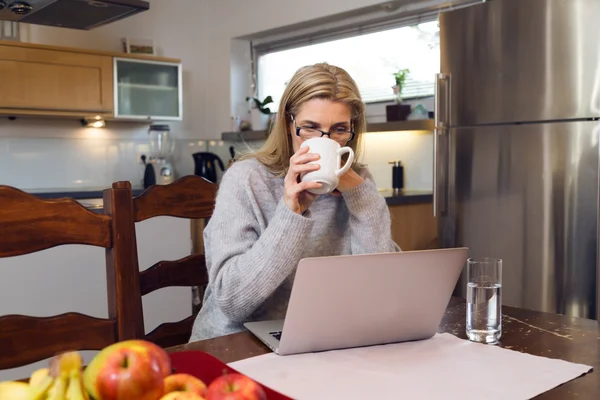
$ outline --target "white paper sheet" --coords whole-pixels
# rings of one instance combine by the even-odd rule
[[[297,399],[342,399],[346,400],[363,399],[459,399],[514,400],[531,398],[590,371],[592,367],[560,360],[530,355],[494,346],[475,343],[444,333],[427,340],[421,341],[297,355],[281,356],[272,353],[239,361],[229,364],[233,368],[285,395]]]

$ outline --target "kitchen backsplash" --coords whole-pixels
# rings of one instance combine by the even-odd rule
[[[29,131],[19,130],[19,135],[13,135],[0,123],[0,183],[34,191],[72,189],[107,188],[116,180],[130,180],[134,187],[141,187],[144,166],[140,163],[140,155],[148,153],[147,126],[134,128],[128,127],[125,133],[121,127],[112,129],[77,128],[62,136],[57,128],[49,128],[40,135],[40,128]],[[388,132],[384,133],[369,133],[364,136],[362,162],[366,163],[373,174],[379,188],[391,188],[392,169],[388,162],[392,160],[401,160],[405,166],[405,188],[416,190],[432,190],[432,134],[420,132]],[[230,146],[234,147],[236,153],[246,149],[259,147],[262,142],[229,142],[218,140],[177,139],[176,148],[173,160],[177,175],[193,174],[194,168],[192,154],[199,151],[210,151],[219,155],[226,167],[230,157]]]
[[[390,189],[392,185],[392,166],[389,161],[401,161],[404,166],[405,178],[405,189],[431,191],[433,186],[433,132],[386,132],[384,133],[367,133],[364,137],[364,150],[362,161],[367,165],[379,188]]]
[[[0,138],[0,183],[17,187],[27,190],[46,191],[98,189],[109,187],[114,181],[127,180],[135,187],[141,187],[144,168],[140,161],[142,153],[148,155],[149,146],[147,140],[135,138],[119,139],[111,137],[101,138],[78,138],[74,139],[56,138]],[[207,151],[207,141],[177,140],[176,152],[173,158],[176,170],[181,174],[193,174],[192,152]]]

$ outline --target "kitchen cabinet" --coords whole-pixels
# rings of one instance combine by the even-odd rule
[[[0,115],[18,116],[23,115],[85,118],[99,116],[105,119],[134,120],[182,120],[181,65],[180,60],[151,56],[99,51],[87,49],[51,46],[0,40]]]
[[[438,247],[438,231],[437,218],[432,215],[432,202],[414,204],[392,205],[389,206],[390,214],[392,222],[391,228],[393,240],[405,251],[418,250],[433,249]]]
[[[182,120],[182,112],[181,63],[129,59],[114,57],[114,63],[115,85],[114,89],[115,95],[115,119],[138,119]]]
[[[72,113],[81,114],[100,114],[111,113],[113,108],[112,89],[112,58],[108,56],[40,48],[9,45],[0,45],[0,111],[19,114],[46,114],[67,115]]]

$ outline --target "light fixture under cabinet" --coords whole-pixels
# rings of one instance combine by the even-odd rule
[[[82,125],[87,127],[98,128],[103,128],[107,125],[105,121],[102,117],[98,116],[94,116],[96,117],[88,118],[82,118],[81,121]]]

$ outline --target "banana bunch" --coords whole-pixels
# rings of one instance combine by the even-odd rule
[[[31,375],[28,383],[12,381],[0,382],[0,400],[90,400],[88,395],[83,386],[82,375],[82,359],[78,352],[68,352],[56,356],[51,359],[49,368],[42,368],[34,371]]]
[[[82,368],[83,360],[78,352],[72,351],[55,356],[50,361],[50,367],[37,370],[31,375],[29,384],[31,389],[30,400],[89,400],[87,393],[83,387],[82,374],[81,372]]]
[[[28,384],[23,382],[11,381],[0,382],[0,400],[30,400],[30,388]]]

